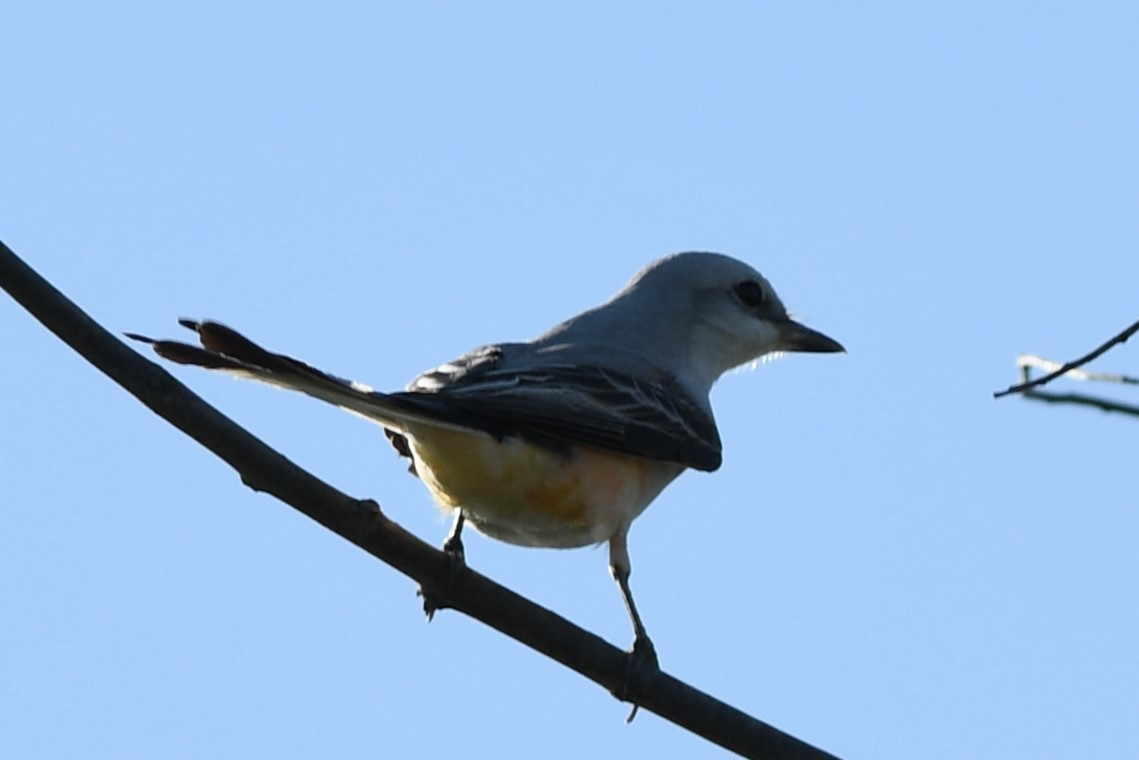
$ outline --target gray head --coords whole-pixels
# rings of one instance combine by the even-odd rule
[[[716,253],[690,252],[673,254],[653,262],[635,275],[625,288],[606,303],[560,325],[539,339],[542,343],[557,342],[605,344],[615,350],[631,353],[672,374],[695,395],[706,394],[718,377],[730,369],[775,352],[837,352],[845,350],[837,341],[792,320],[769,282],[751,266],[730,257]]]

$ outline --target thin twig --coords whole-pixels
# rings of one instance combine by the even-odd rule
[[[116,339],[0,243],[0,286],[63,341],[155,412],[233,466],[247,486],[271,494],[421,584],[440,608],[455,608],[563,664],[613,692],[623,693],[629,700],[729,750],[754,758],[820,760],[831,756],[658,670],[637,669],[630,678],[629,654],[468,568],[453,575],[451,560],[383,515],[375,501],[353,499],[307,473],[204,402],[161,368]]]
[[[1043,391],[1029,390],[1022,394],[1024,398],[1048,403],[1061,404],[1074,404],[1094,407],[1106,412],[1120,413],[1139,417],[1139,406],[1124,404],[1097,397],[1080,394],[1068,393],[1062,394]]]
[[[1011,386],[1005,390],[994,393],[994,398],[998,398],[1015,393],[1022,393],[1030,388],[1039,387],[1076,368],[1088,363],[1101,355],[1114,346],[1125,342],[1134,334],[1139,331],[1139,321],[1122,332],[1079,359],[1063,364],[1056,370],[1039,378]]]

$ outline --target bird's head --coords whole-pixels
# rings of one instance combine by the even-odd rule
[[[766,278],[749,265],[727,256],[714,253],[688,252],[671,255],[658,260],[642,270],[614,300],[627,299],[627,309],[637,314],[638,328],[655,343],[650,349],[676,367],[685,367],[683,379],[696,388],[708,389],[720,375],[733,368],[778,352],[840,352],[846,350],[837,341],[790,318],[783,303]]]

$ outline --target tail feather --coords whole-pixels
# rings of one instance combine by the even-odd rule
[[[234,330],[216,322],[180,319],[179,324],[198,333],[200,347],[172,340],[158,340],[134,333],[126,333],[127,337],[149,344],[158,355],[173,362],[215,370],[301,392],[358,414],[397,430],[404,430],[408,421],[439,425],[441,421],[416,409],[410,409],[392,398],[367,386],[326,373],[294,358],[270,352]]]

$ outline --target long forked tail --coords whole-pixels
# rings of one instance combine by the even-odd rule
[[[128,338],[150,344],[159,356],[174,362],[220,371],[298,391],[341,407],[396,429],[404,429],[407,421],[416,421],[439,425],[440,421],[365,385],[328,374],[294,358],[269,352],[236,331],[217,322],[180,319],[180,325],[197,332],[201,347],[173,340],[158,340],[134,333],[125,333]]]

